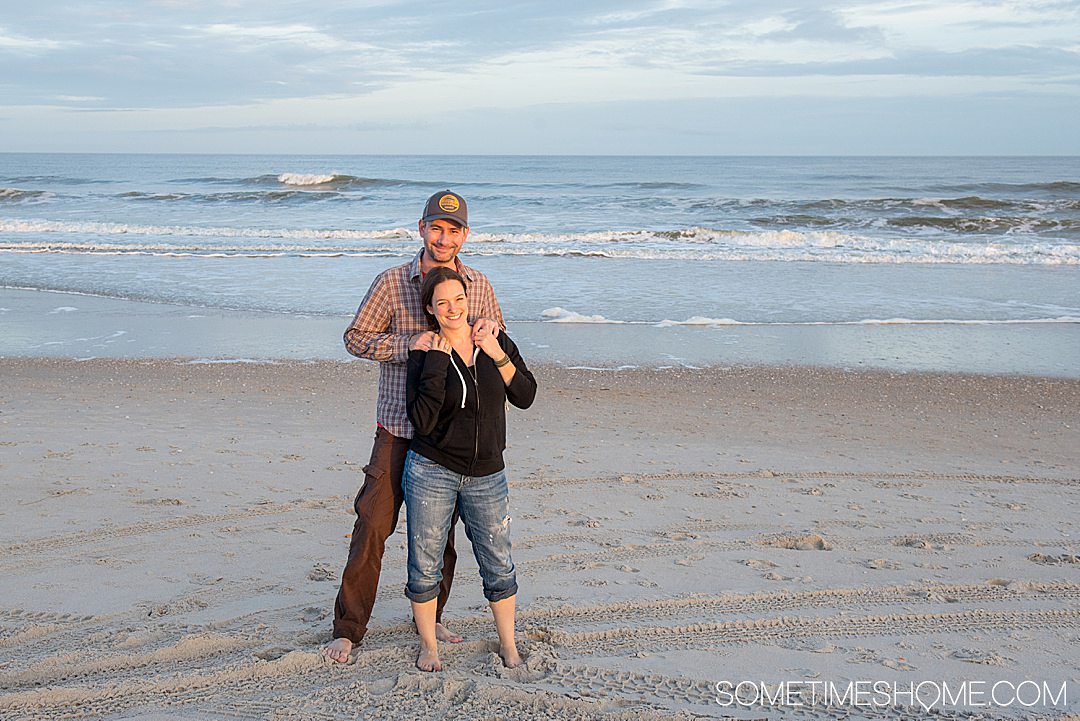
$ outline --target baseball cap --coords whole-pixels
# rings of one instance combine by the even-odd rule
[[[421,219],[424,223],[439,219],[445,219],[453,221],[468,229],[468,215],[466,202],[462,197],[450,190],[445,190],[432,195],[427,202]]]

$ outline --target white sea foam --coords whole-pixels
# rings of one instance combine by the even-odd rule
[[[626,321],[610,320],[600,315],[594,315],[588,316],[584,315],[558,307],[554,307],[544,310],[540,315],[549,322],[556,323],[580,323],[603,324],[622,324]]]
[[[290,173],[282,173],[277,177],[278,182],[289,185],[304,186],[322,185],[333,182],[337,176],[334,174],[312,174]]]
[[[78,308],[69,306],[62,306],[53,309],[49,314],[55,314],[75,312],[78,311]]]
[[[1008,235],[995,242],[959,242],[954,239],[867,236],[830,231],[755,231],[691,228],[673,232],[633,231],[602,231],[583,233],[519,234],[474,233],[469,239],[469,254],[480,256],[533,256],[657,260],[740,261],[796,261],[877,264],[965,264],[1080,265],[1080,244],[1055,241],[1014,240]],[[404,228],[358,230],[311,228],[263,228],[150,225],[71,221],[0,219],[0,252],[123,253],[232,256],[274,254],[324,257],[335,255],[409,255],[418,245],[414,233]],[[2,236],[40,236],[17,241]],[[64,240],[65,235],[81,236],[75,240]]]
[[[656,327],[689,326],[708,326],[731,325],[745,325],[742,322],[731,319],[717,319],[698,316],[694,316],[684,321],[678,321],[665,319],[656,324]]]
[[[214,238],[319,239],[361,240],[370,239],[408,239],[416,237],[408,229],[402,228],[367,230],[287,228],[250,228],[149,225],[79,221],[24,220],[2,219],[0,223],[0,233],[47,233],[110,236],[181,236]],[[56,244],[43,241],[32,241],[24,245],[29,248],[35,247],[46,249]],[[124,244],[113,247],[138,250],[144,247],[136,244]],[[167,244],[147,245],[150,250],[173,247]],[[8,249],[12,244],[0,242],[0,249]],[[98,247],[97,243],[83,243],[79,246]]]

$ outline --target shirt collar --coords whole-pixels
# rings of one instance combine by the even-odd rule
[[[410,279],[420,282],[422,280],[421,261],[425,250],[421,248],[414,257],[410,264],[409,271],[409,275]],[[472,282],[475,280],[472,269],[462,263],[458,257],[455,257],[455,270],[468,281]]]

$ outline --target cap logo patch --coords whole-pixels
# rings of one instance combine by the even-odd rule
[[[460,204],[457,197],[449,194],[442,196],[438,202],[438,207],[444,211],[452,213],[458,211]]]

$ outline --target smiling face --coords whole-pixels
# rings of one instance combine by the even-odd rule
[[[435,317],[440,330],[456,330],[468,325],[468,304],[465,289],[462,283],[455,279],[447,279],[434,286],[431,302],[427,307],[428,312]]]
[[[420,221],[419,226],[419,232],[424,244],[425,254],[425,261],[431,265],[442,265],[453,267],[455,258],[468,236],[469,229],[451,220],[443,219],[436,219],[428,222]]]

